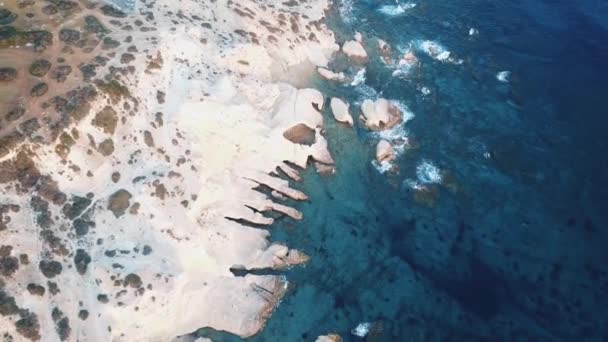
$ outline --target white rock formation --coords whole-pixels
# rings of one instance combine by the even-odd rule
[[[362,113],[360,118],[367,128],[375,131],[389,129],[397,125],[401,120],[401,113],[398,107],[387,100],[382,98],[380,98],[375,101],[370,100],[366,100],[362,103],[361,108]]]
[[[345,42],[342,47],[342,51],[346,54],[351,61],[358,64],[363,64],[368,63],[369,59],[368,55],[360,41],[354,40],[350,40]]]
[[[332,98],[330,102],[330,107],[334,117],[338,122],[346,123],[351,126],[355,125],[354,124],[353,119],[349,111],[349,104],[342,100],[338,98]]]
[[[344,82],[346,81],[346,77],[344,73],[342,72],[337,73],[332,71],[326,68],[320,67],[316,69],[318,70],[316,71],[320,74],[319,75],[328,80],[340,82]]]
[[[318,338],[314,341],[317,342],[341,342],[342,340],[342,339],[339,335],[335,334],[328,334],[330,335],[325,335],[317,337]]]
[[[395,152],[393,147],[389,142],[385,140],[381,140],[377,145],[376,150],[376,159],[379,163],[388,162],[392,161],[393,160],[395,156]]]

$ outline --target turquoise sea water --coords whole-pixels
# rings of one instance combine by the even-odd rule
[[[311,263],[287,272],[292,288],[261,333],[251,341],[313,341],[318,335],[335,332],[350,341],[608,341],[608,178],[607,145],[608,111],[605,104],[608,94],[608,9],[606,1],[529,0],[465,1],[423,0],[411,8],[405,2],[360,0],[337,3],[328,20],[341,42],[351,38],[355,31],[362,32],[372,56],[364,83],[354,86],[340,86],[317,79],[314,84],[328,96],[341,96],[353,102],[354,114],[362,100],[379,96],[402,102],[415,115],[402,133],[412,144],[397,158],[398,174],[380,173],[372,164],[377,137],[358,126],[354,130],[336,123],[326,111],[326,135],[338,169],[334,176],[319,176],[311,168],[304,172],[304,181],[292,185],[308,194],[312,201],[293,205],[304,212],[304,221],[278,220],[271,237],[312,255]],[[375,53],[375,38],[382,38],[396,49],[412,51],[421,63],[405,77],[396,77]],[[438,61],[424,53],[424,41],[434,41],[448,51],[456,63]],[[350,333],[361,322],[372,322],[372,332],[364,339]],[[202,331],[200,335],[213,336],[215,341],[233,341],[239,338]],[[432,184],[432,164],[443,177],[443,184]],[[496,76],[500,71],[510,71],[508,82],[500,82]],[[425,185],[427,193],[417,193],[412,185]]]

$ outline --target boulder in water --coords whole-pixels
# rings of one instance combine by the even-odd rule
[[[344,43],[342,50],[348,57],[352,62],[359,64],[364,64],[368,62],[369,58],[366,51],[361,43],[355,40],[351,40]]]
[[[386,99],[380,98],[375,101],[369,100],[365,100],[361,106],[362,114],[360,118],[369,130],[379,131],[392,128],[398,124],[401,120],[401,112],[397,107]]]
[[[393,147],[389,142],[385,140],[381,140],[377,145],[376,150],[376,160],[381,163],[384,162],[388,162],[394,159],[395,155],[395,152]]]
[[[349,104],[338,98],[332,98],[330,102],[330,107],[332,111],[333,115],[336,120],[340,122],[349,124],[351,127],[354,124],[353,119],[349,112]]]
[[[337,73],[325,68],[321,67],[319,67],[316,71],[320,74],[319,75],[328,80],[334,81],[343,82],[347,79],[343,72],[341,72]]]

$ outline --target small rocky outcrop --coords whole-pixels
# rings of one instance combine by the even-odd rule
[[[394,159],[395,155],[395,152],[392,145],[387,141],[386,140],[382,140],[377,144],[376,151],[376,160],[380,163],[384,162],[388,162]]]
[[[401,120],[401,112],[397,107],[386,99],[380,98],[375,101],[369,100],[365,100],[361,106],[362,114],[360,118],[368,129],[376,131],[384,130],[392,128],[398,124]]]
[[[345,73],[341,72],[337,73],[325,68],[321,67],[319,67],[316,71],[320,74],[319,75],[328,80],[340,82],[344,82],[346,79]]]

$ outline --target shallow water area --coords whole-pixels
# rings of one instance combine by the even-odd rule
[[[608,55],[607,7],[591,1],[575,3],[563,1],[541,6],[532,1],[462,2],[432,0],[417,2],[400,16],[382,9],[408,5],[393,1],[342,1],[328,20],[342,42],[356,31],[362,32],[370,59],[364,73],[354,68],[348,73],[359,76],[356,82],[342,85],[316,79],[313,84],[327,96],[346,98],[356,119],[361,101],[379,96],[402,103],[414,114],[399,133],[410,142],[395,161],[396,171],[380,173],[372,163],[378,136],[357,125],[352,129],[336,122],[329,111],[324,112],[329,147],[338,165],[334,175],[320,176],[311,167],[303,173],[304,182],[291,184],[308,195],[311,201],[295,206],[305,214],[301,223],[278,219],[272,237],[312,256],[307,267],[296,267],[286,274],[292,286],[262,332],[251,341],[313,341],[319,335],[336,332],[347,341],[363,340],[350,331],[362,322],[373,323],[367,340],[381,341],[574,340],[601,340],[608,337],[608,272],[605,245],[608,238],[608,221],[606,217],[608,165],[599,158],[607,153],[602,99],[608,89],[605,59]],[[412,49],[420,64],[403,77],[396,77],[376,52],[377,37],[389,42],[395,52]],[[239,340],[228,335],[200,331],[216,341]],[[496,75],[505,70],[511,74],[503,83]],[[587,15],[599,11],[605,16]]]

